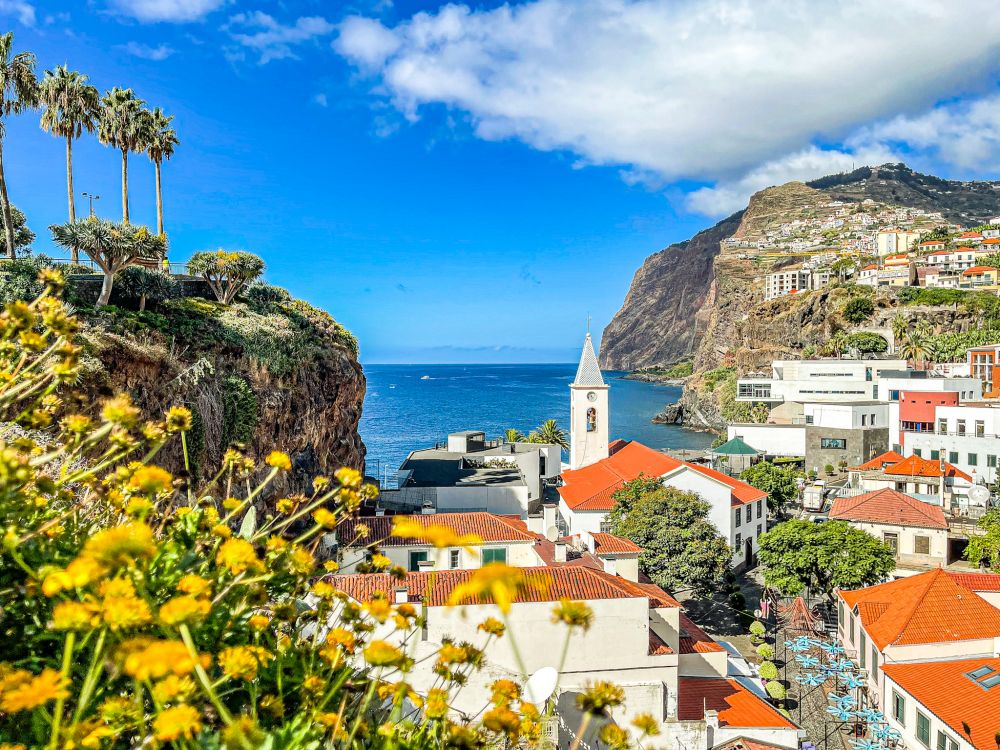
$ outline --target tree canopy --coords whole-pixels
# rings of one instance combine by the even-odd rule
[[[12,205],[11,210],[12,223],[14,242],[14,250],[18,251],[32,244],[35,239],[35,235],[27,225],[25,215],[19,209]],[[0,212],[0,247],[0,254],[2,254],[14,257],[8,250],[7,240],[6,223],[2,212]]]
[[[708,518],[709,505],[696,494],[665,486],[658,479],[641,477],[628,483],[614,494],[615,506],[608,517],[612,533],[631,540],[643,549],[639,559],[640,567],[656,584],[668,590],[690,587],[701,593],[712,592],[729,568],[732,552],[727,542]]]
[[[1000,571],[1000,509],[992,508],[979,520],[978,526],[986,532],[982,535],[970,535],[969,543],[965,551],[965,557],[971,564],[978,565],[984,563],[994,570]]]
[[[854,297],[845,304],[842,311],[844,318],[849,322],[853,324],[858,324],[862,323],[870,318],[874,312],[874,304],[872,300],[867,297]]]
[[[206,280],[219,302],[229,305],[244,288],[259,277],[264,271],[264,261],[256,255],[243,251],[227,251],[220,249],[216,251],[203,251],[194,254],[188,262],[188,269],[190,273],[201,276]]]
[[[895,567],[895,559],[891,548],[883,542],[843,521],[828,521],[820,524],[797,518],[777,525],[759,538],[759,559],[765,565],[764,583],[788,596],[800,595],[807,587],[831,595],[836,588],[853,589],[875,584],[884,580]]]
[[[762,461],[742,471],[740,476],[741,480],[750,484],[760,490],[768,493],[768,505],[772,510],[779,511],[783,509],[787,502],[796,497],[798,493],[797,479],[800,474],[794,469],[780,467],[770,462]]]

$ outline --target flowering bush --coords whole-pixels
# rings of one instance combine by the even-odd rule
[[[0,557],[0,644],[0,748],[120,748],[135,747],[319,749],[324,747],[471,748],[539,740],[541,710],[521,700],[519,685],[503,679],[494,684],[492,706],[471,723],[456,723],[448,713],[451,695],[483,662],[483,650],[492,639],[505,636],[503,623],[492,619],[482,623],[483,645],[444,643],[434,669],[442,679],[425,696],[416,695],[405,680],[413,664],[405,645],[422,621],[414,605],[377,599],[362,606],[348,599],[321,575],[336,565],[316,563],[319,538],[376,493],[355,469],[340,469],[333,478],[316,477],[311,495],[278,499],[276,514],[257,522],[254,504],[278,473],[291,470],[289,456],[275,450],[261,466],[235,451],[228,452],[220,469],[199,487],[156,464],[157,455],[169,440],[185,441],[193,419],[185,408],[173,408],[160,419],[146,422],[125,395],[109,399],[90,413],[73,412],[62,392],[79,373],[76,321],[55,294],[63,283],[58,273],[43,271],[44,292],[34,301],[10,303],[0,317],[0,515],[4,527]],[[484,568],[456,598],[490,595],[504,609],[523,582],[516,570],[497,565]],[[602,682],[584,695],[588,716],[600,714],[622,700],[617,689]],[[570,630],[588,627],[591,615],[583,603],[561,602],[552,617]],[[626,747],[629,731],[603,727],[600,740],[611,747]],[[375,629],[392,623],[399,638],[391,642],[375,638]],[[469,543],[433,528],[431,544]],[[400,577],[406,574],[376,553],[371,563]],[[653,719],[640,716],[635,724],[644,737],[655,732]],[[410,535],[426,534],[424,529],[403,528]]]

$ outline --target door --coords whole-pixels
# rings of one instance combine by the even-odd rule
[[[745,542],[745,568],[750,569],[753,564],[753,550],[752,539],[748,538]]]

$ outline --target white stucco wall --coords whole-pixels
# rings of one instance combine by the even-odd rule
[[[849,521],[852,526],[862,530],[879,540],[884,540],[886,534],[897,534],[898,548],[897,561],[904,565],[909,564],[925,565],[931,567],[943,567],[947,562],[948,538],[948,529],[932,529],[884,524],[867,523],[856,521]],[[929,553],[925,555],[919,554],[914,551],[915,540],[916,536],[926,536],[929,540]]]
[[[884,704],[887,723],[902,734],[901,746],[908,748],[921,748],[926,746],[916,736],[918,710],[929,718],[930,738],[929,747],[937,748],[937,735],[940,730],[958,745],[959,750],[973,750],[974,746],[961,733],[956,731],[937,718],[932,711],[918,701],[886,675],[884,679]],[[892,691],[897,691],[904,698],[905,704],[902,720],[898,720],[894,715],[892,700]]]
[[[729,425],[727,431],[729,440],[738,437],[752,447],[769,455],[795,457],[804,457],[806,452],[806,430],[805,425],[786,425],[746,424],[740,423]]]
[[[534,549],[534,544],[530,542],[506,542],[502,543],[490,543],[470,548],[447,548],[439,549],[425,545],[395,546],[387,546],[380,549],[381,553],[388,557],[395,564],[409,570],[410,551],[426,552],[428,560],[434,561],[433,569],[440,570],[452,569],[451,554],[453,550],[459,552],[459,565],[453,569],[475,569],[481,567],[482,550],[488,548],[492,549],[503,548],[507,553],[507,564],[516,567],[530,567],[544,564]],[[356,567],[367,559],[367,550],[362,548],[341,548],[339,555],[340,568],[339,572],[345,574],[357,572]]]

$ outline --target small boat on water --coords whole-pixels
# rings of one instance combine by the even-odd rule
[[[422,380],[429,380],[432,378],[428,375],[425,375],[420,378]]]

